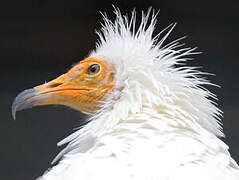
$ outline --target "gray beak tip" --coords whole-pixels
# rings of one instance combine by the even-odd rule
[[[33,107],[34,105],[34,101],[32,101],[32,98],[38,94],[34,88],[30,89],[29,89],[22,91],[24,92],[19,93],[15,99],[12,105],[12,116],[15,121],[16,118],[16,113],[17,111]]]
[[[12,114],[13,120],[16,120],[16,109],[12,104]]]

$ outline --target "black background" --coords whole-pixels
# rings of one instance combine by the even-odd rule
[[[156,32],[160,31],[172,22],[179,22],[168,40],[172,40],[186,35],[189,37],[183,41],[190,47],[198,46],[203,53],[196,56],[196,60],[189,64],[195,66],[202,66],[203,70],[217,75],[208,77],[214,83],[218,84],[222,88],[208,87],[211,91],[217,94],[219,107],[224,111],[223,123],[226,136],[223,140],[229,145],[232,156],[239,162],[239,147],[238,143],[239,133],[239,111],[239,95],[238,74],[239,62],[238,58],[239,6],[239,1],[203,0],[181,0],[177,1],[163,0],[139,0],[109,1],[94,0],[82,1],[70,0],[66,1],[54,0],[0,0],[0,72],[1,82],[0,124],[1,140],[0,179],[9,180],[21,179],[28,180],[37,178],[50,166],[50,162],[61,149],[56,147],[57,142],[73,132],[73,128],[78,127],[83,121],[84,117],[81,113],[62,106],[50,106],[34,108],[30,110],[19,112],[15,122],[11,116],[11,104],[15,96],[22,90],[36,86],[52,79],[67,71],[76,62],[87,56],[88,52],[95,47],[96,36],[93,31],[100,28],[101,16],[98,11],[104,11],[108,13],[109,17],[113,17],[112,4],[119,7],[123,13],[130,12],[135,6],[137,11],[146,10],[151,6],[160,11]]]

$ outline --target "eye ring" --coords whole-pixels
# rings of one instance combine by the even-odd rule
[[[88,68],[87,73],[87,74],[92,75],[98,73],[100,71],[101,67],[99,64],[93,64]]]

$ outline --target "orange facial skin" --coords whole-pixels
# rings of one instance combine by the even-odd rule
[[[83,60],[72,68],[66,73],[51,81],[45,84],[35,87],[35,90],[40,94],[39,97],[40,99],[42,95],[47,95],[47,99],[45,96],[43,101],[39,100],[39,103],[36,105],[60,104],[65,105],[78,110],[87,114],[91,114],[96,112],[100,108],[101,102],[103,102],[106,95],[113,91],[114,85],[114,79],[115,71],[112,65],[108,64],[103,60],[91,58],[86,58],[88,59]]]

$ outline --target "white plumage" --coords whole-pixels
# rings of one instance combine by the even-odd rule
[[[239,168],[237,164],[230,156],[227,145],[218,138],[223,136],[220,125],[220,119],[221,113],[212,100],[216,97],[202,86],[212,84],[202,77],[203,73],[191,67],[181,65],[189,59],[191,55],[195,54],[194,49],[181,47],[179,39],[166,45],[163,44],[175,25],[170,25],[166,30],[166,34],[163,38],[160,33],[153,37],[156,20],[156,14],[149,10],[147,14],[142,14],[141,25],[136,29],[136,14],[133,10],[131,17],[123,16],[118,9],[115,9],[116,18],[113,23],[104,14],[104,24],[102,30],[98,32],[99,40],[95,50],[88,57],[99,58],[113,65],[116,71],[115,78],[116,82],[114,91],[107,98],[99,112],[89,119],[89,123],[62,141],[58,145],[68,143],[67,147],[58,155],[56,160],[60,159],[59,163],[43,175],[39,180],[176,180],[239,180]]]

